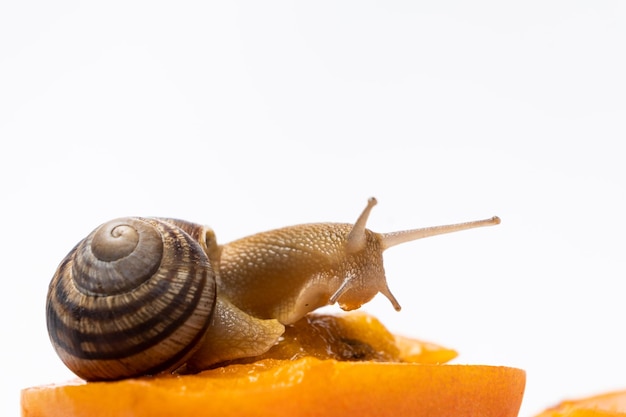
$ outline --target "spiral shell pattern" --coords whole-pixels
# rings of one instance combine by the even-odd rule
[[[162,219],[142,218],[121,218],[103,224],[77,245],[60,264],[50,284],[46,306],[48,330],[53,346],[64,363],[77,375],[87,380],[110,380],[156,373],[177,368],[192,354],[203,338],[213,313],[216,294],[215,273],[201,245],[185,231]]]

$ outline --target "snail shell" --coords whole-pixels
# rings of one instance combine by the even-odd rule
[[[216,296],[216,284],[215,273],[199,237],[211,230],[183,221],[147,218],[120,218],[101,225],[75,247],[60,264],[50,284],[47,301],[47,326],[53,346],[64,363],[77,375],[87,380],[108,380],[156,373],[177,368],[191,356],[202,341],[212,318]]]

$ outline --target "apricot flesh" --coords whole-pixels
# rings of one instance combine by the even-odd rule
[[[564,401],[556,406],[549,408],[535,417],[626,417],[626,391],[617,391],[593,396],[581,399]]]
[[[476,365],[441,365],[456,356],[456,352],[436,345],[391,335],[375,318],[361,314],[353,314],[339,317],[315,315],[291,327],[282,342],[262,357],[234,362],[192,375],[170,374],[108,382],[85,382],[80,380],[62,385],[51,385],[23,389],[21,395],[22,417],[63,416],[76,417],[123,416],[285,416],[293,417],[316,416],[482,416],[516,417],[519,410],[525,386],[525,372],[517,368]]]
[[[281,342],[261,356],[233,361],[229,363],[251,363],[263,359],[296,359],[306,357],[314,357],[320,359],[334,359],[340,361],[410,362],[419,363],[443,364],[457,357],[457,351],[434,344],[391,334],[380,321],[372,316],[358,312],[348,314],[334,315],[310,314],[294,324],[287,327]]]

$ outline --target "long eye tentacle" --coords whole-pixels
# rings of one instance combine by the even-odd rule
[[[437,226],[401,231],[382,233],[380,235],[382,239],[383,250],[387,249],[396,245],[428,237],[465,230],[481,227],[490,226],[500,224],[501,221],[499,217],[493,216],[491,218],[480,220],[461,223]]]
[[[366,207],[357,219],[348,235],[345,248],[347,253],[354,253],[364,249],[367,243],[366,228],[366,224],[372,209],[377,203],[376,198],[373,197],[369,198]]]

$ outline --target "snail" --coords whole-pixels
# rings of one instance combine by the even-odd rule
[[[389,233],[375,233],[366,228],[367,219],[377,200],[371,197],[355,224],[325,223],[303,224],[260,233],[219,246],[211,228],[176,219],[131,217],[113,220],[100,226],[75,246],[59,265],[49,287],[46,305],[47,328],[54,349],[69,369],[85,380],[113,380],[180,370],[195,372],[235,359],[261,355],[277,343],[287,326],[320,307],[337,303],[344,310],[355,310],[381,292],[398,311],[401,306],[388,287],[383,266],[382,251],[396,245],[425,237],[500,223],[499,217],[470,222]]]

